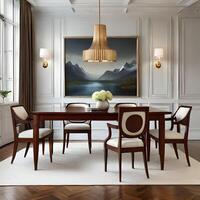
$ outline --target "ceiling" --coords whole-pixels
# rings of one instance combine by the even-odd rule
[[[187,7],[198,1],[199,0],[101,0],[101,12],[107,14],[113,14],[117,13],[126,14],[132,14],[140,12],[178,12],[186,7]],[[34,7],[37,10],[44,12],[61,13],[70,14],[74,13],[75,14],[90,14],[97,13],[98,5],[98,0],[28,0]]]

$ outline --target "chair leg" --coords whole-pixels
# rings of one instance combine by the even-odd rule
[[[90,143],[92,143],[91,138],[91,132],[88,132],[88,142],[89,152],[91,155],[91,148],[92,144]]]
[[[13,152],[12,161],[11,159],[11,164],[13,164],[16,154],[18,145],[18,142],[14,142]]]
[[[149,134],[147,134],[147,160],[150,161],[150,157],[151,143],[151,139]]]
[[[134,169],[135,168],[134,165],[134,152],[131,153],[132,161],[132,168]]]
[[[51,139],[51,155],[53,156],[53,152],[54,148],[53,150],[54,137],[52,136],[54,136],[52,132]],[[53,159],[53,157],[51,158]]]
[[[63,136],[63,149],[62,153],[64,154],[65,150],[65,146],[66,138],[66,133],[64,131]]]
[[[105,169],[104,167],[105,171],[106,173],[107,171],[107,164],[108,154],[108,150],[105,145],[104,150],[104,159]]]
[[[176,143],[173,143],[173,146],[177,159],[179,159],[178,150],[177,152],[177,147]]]
[[[67,149],[69,144],[69,139],[70,133],[67,133]]]
[[[119,182],[121,182],[122,176],[122,154],[123,153],[119,152]]]
[[[42,141],[42,153],[44,156],[45,150],[45,137]]]
[[[188,147],[188,143],[186,141],[184,144],[185,153],[188,165],[189,167],[190,165],[189,154]]]
[[[155,147],[157,150],[158,144],[158,143],[155,139]]]
[[[155,129],[157,129],[157,121],[155,119],[154,124]]]
[[[26,157],[30,146],[30,142],[28,142],[26,148],[24,156],[24,159]]]
[[[148,179],[149,177],[149,175],[147,161],[145,148],[143,151],[143,157],[145,169],[146,175]]]
[[[52,162],[53,146],[53,135],[50,135],[49,138],[49,150],[50,158],[50,162]]]
[[[54,132],[52,132],[52,154],[53,156],[54,149],[53,145],[54,141]]]

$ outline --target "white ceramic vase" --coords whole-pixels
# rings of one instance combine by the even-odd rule
[[[109,106],[109,102],[106,100],[104,101],[96,101],[96,108],[100,110],[108,110]]]

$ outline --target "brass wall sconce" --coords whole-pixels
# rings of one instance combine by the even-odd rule
[[[162,59],[164,55],[164,51],[163,48],[155,48],[154,51],[154,61],[155,67],[159,69],[160,67],[161,69],[161,57]]]
[[[40,48],[40,57],[42,60],[42,66],[43,68],[47,68],[48,66],[48,60],[47,60],[49,56],[49,52],[48,49],[44,48]]]

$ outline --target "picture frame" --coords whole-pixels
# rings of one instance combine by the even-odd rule
[[[89,49],[92,42],[92,37],[65,37],[64,40],[64,79],[64,92],[65,96],[75,96],[82,97],[91,96],[93,92],[101,90],[107,90],[111,91],[114,96],[127,97],[139,97],[139,36],[120,37],[108,37],[108,43],[109,47],[117,51],[117,61],[110,63],[91,63],[83,62],[82,57],[82,50]]]

